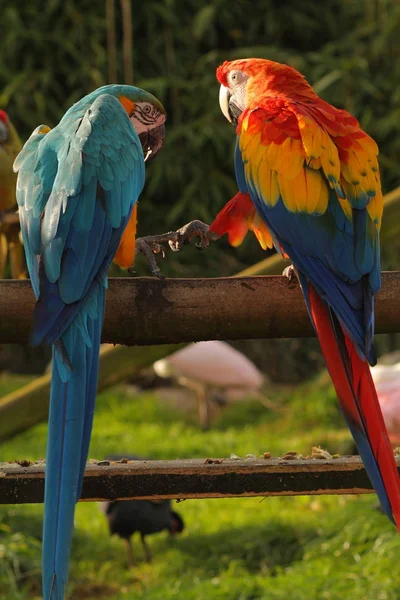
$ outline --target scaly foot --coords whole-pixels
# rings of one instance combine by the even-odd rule
[[[167,233],[139,238],[136,240],[135,253],[135,258],[139,253],[143,253],[146,257],[151,273],[159,279],[164,279],[156,260],[155,255],[160,254],[164,259],[166,255],[165,249],[162,244],[168,243],[170,248],[175,252],[179,251],[195,237],[201,238],[195,247],[202,249],[208,248],[210,241],[214,241],[218,239],[218,235],[209,231],[209,226],[198,220],[193,220],[176,231],[167,232]],[[134,274],[133,265],[129,269],[130,274]]]
[[[169,245],[172,250],[176,252],[181,250],[185,244],[188,244],[194,237],[199,237],[200,239],[196,246],[199,249],[204,249],[209,247],[211,241],[216,241],[219,237],[217,234],[210,232],[208,225],[198,220],[193,220],[176,231],[173,236],[169,239]]]
[[[157,254],[161,254],[162,258],[165,258],[165,250],[158,239],[163,236],[148,236],[136,239],[135,246],[135,259],[138,253],[142,253],[145,255],[151,274],[160,279],[164,279],[156,260],[155,255]],[[133,264],[128,270],[130,274],[134,274]]]

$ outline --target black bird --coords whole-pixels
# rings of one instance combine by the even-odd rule
[[[139,531],[147,562],[151,561],[152,556],[146,541],[145,536],[167,529],[172,535],[182,532],[184,528],[184,524],[183,520],[179,514],[171,510],[171,500],[152,501],[148,500],[128,500],[124,501],[118,501],[104,502],[100,503],[100,507],[108,520],[110,535],[116,534],[125,541],[129,566],[134,566],[134,558],[132,549],[131,538],[135,532]],[[128,455],[114,456],[107,457],[107,460],[117,461],[125,458],[129,460],[144,460],[136,456]]]

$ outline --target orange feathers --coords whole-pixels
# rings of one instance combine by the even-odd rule
[[[379,231],[383,209],[383,203],[377,157],[378,149],[375,143],[360,127],[357,119],[344,110],[335,108],[317,96],[304,77],[290,66],[261,59],[246,59],[223,63],[217,70],[217,78],[225,86],[230,71],[239,70],[249,76],[246,86],[246,107],[239,118],[237,131],[246,177],[269,207],[273,207],[281,196],[288,211],[321,214],[326,211],[328,204],[328,193],[325,182],[335,191],[346,217],[351,220],[351,208],[367,208],[370,219]]]
[[[117,264],[122,268],[127,269],[133,265],[135,256],[135,238],[137,226],[137,210],[138,202],[136,202],[133,208],[130,218],[122,236],[118,249],[114,257],[113,262]]]
[[[209,230],[220,236],[228,233],[228,239],[230,244],[235,247],[240,245],[249,230],[253,231],[263,249],[273,248],[273,243],[272,238],[266,226],[257,213],[252,201],[249,195],[238,192],[220,211],[211,225]]]

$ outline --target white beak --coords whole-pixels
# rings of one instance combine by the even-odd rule
[[[223,85],[221,85],[219,95],[219,102],[221,110],[226,119],[232,124],[232,120],[229,111],[229,104],[230,92],[228,88]]]

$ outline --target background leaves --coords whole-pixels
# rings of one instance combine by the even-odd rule
[[[232,160],[233,137],[231,129],[221,116],[217,100],[218,85],[215,79],[215,67],[225,59],[258,56],[289,63],[302,71],[325,99],[352,112],[380,145],[384,190],[388,191],[400,183],[400,135],[400,4],[394,0],[326,0],[322,3],[304,0],[297,5],[271,0],[204,1],[200,0],[148,0],[133,4],[133,70],[135,83],[152,91],[164,102],[168,112],[167,142],[164,151],[149,167],[147,187],[140,205],[140,233],[162,232],[195,217],[210,221],[222,205],[235,191]],[[0,105],[9,111],[24,139],[41,122],[54,126],[72,103],[93,89],[108,82],[106,0],[50,0],[13,3],[1,0],[1,26]],[[226,259],[227,244],[222,244],[210,255],[190,252],[168,259],[167,272],[228,273],[261,258],[256,242],[250,240],[232,256]],[[123,81],[122,39],[123,31],[120,3],[116,2],[117,28],[117,77]]]

